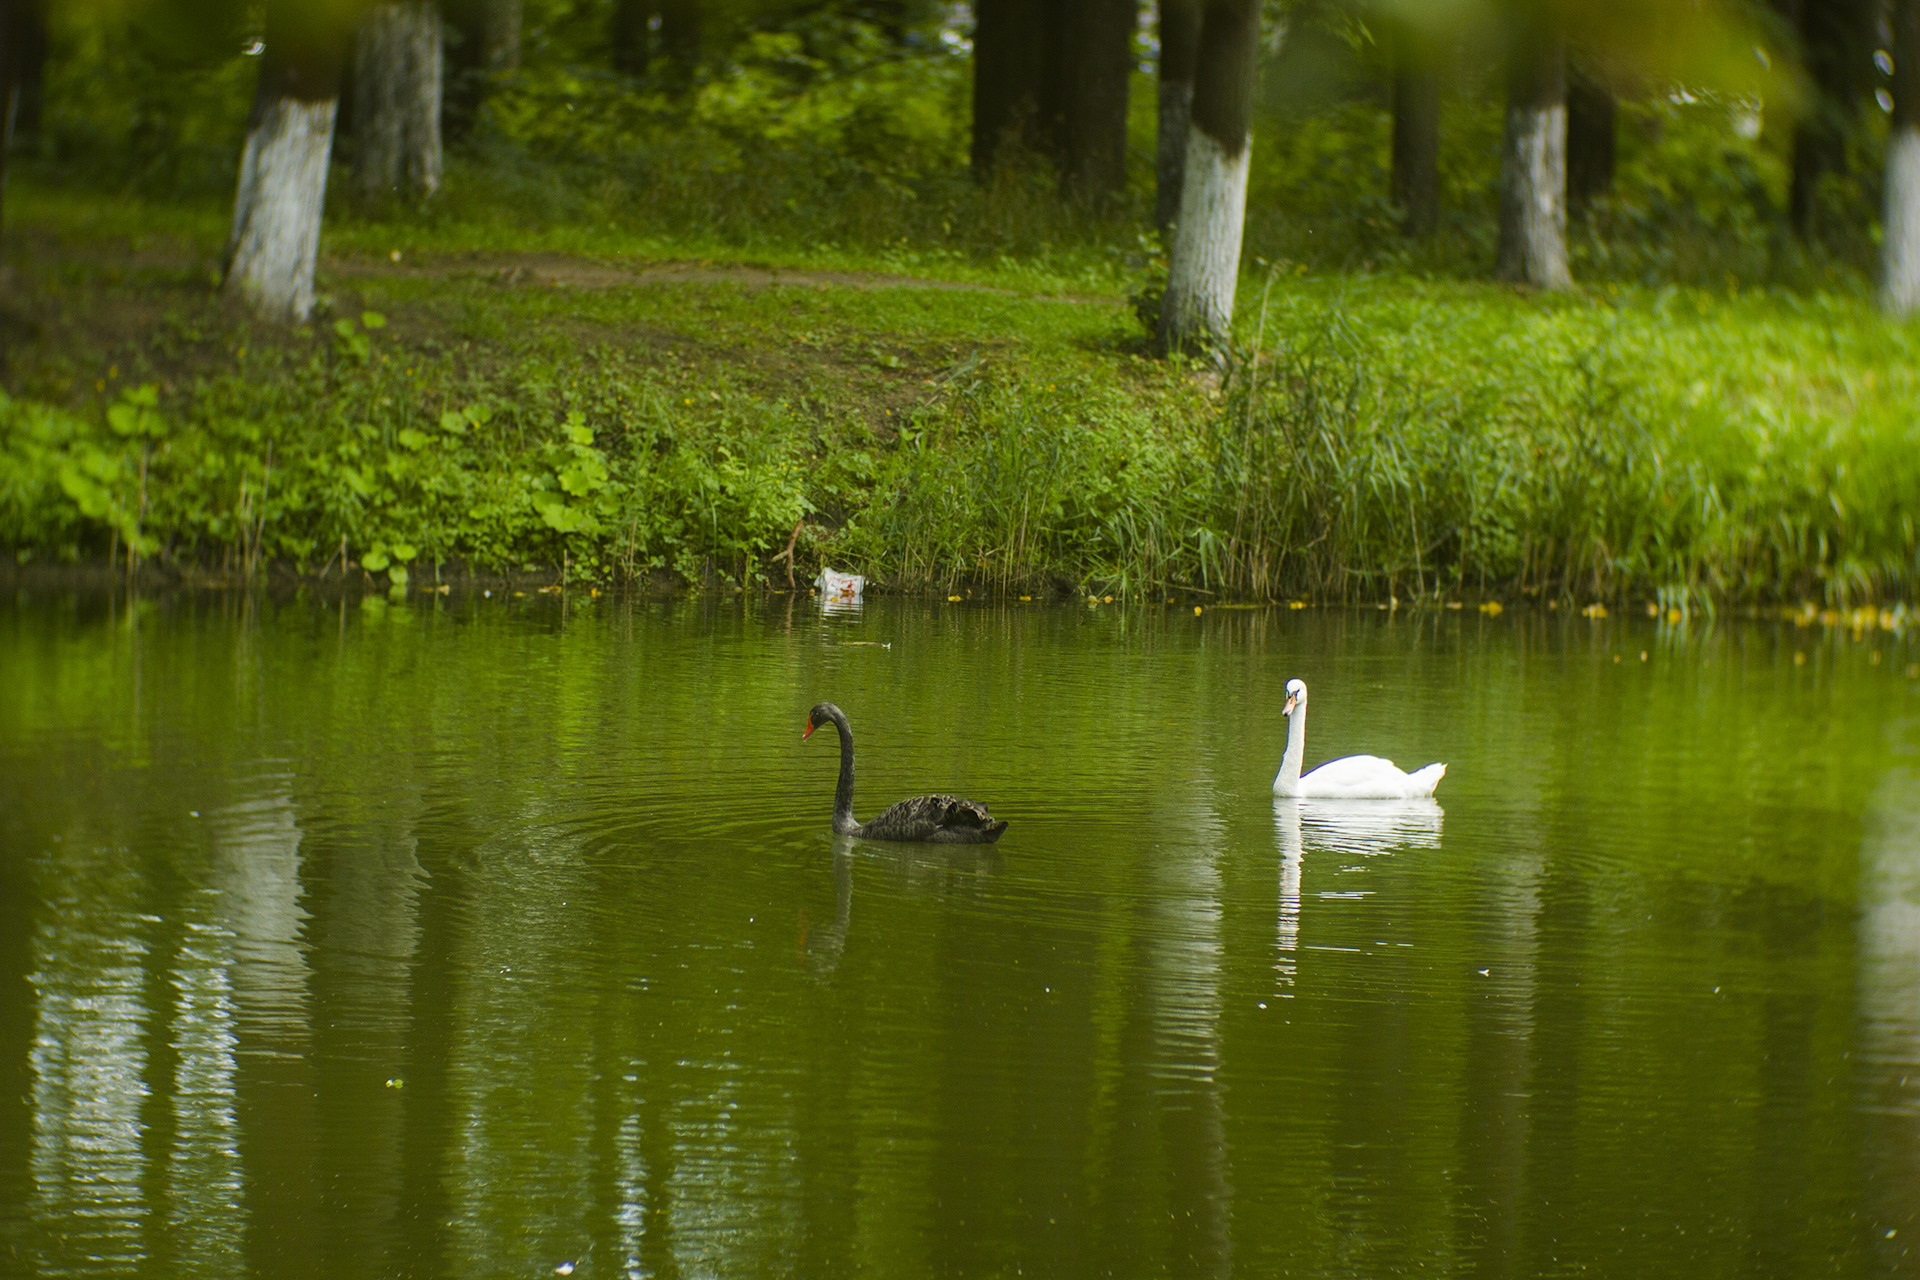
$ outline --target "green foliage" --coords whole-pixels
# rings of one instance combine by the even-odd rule
[[[1135,596],[1180,587],[1233,596],[1356,599],[1487,590],[1719,602],[1809,598],[1837,604],[1915,595],[1917,546],[1909,496],[1920,489],[1920,331],[1888,324],[1857,298],[1637,289],[1553,300],[1397,276],[1323,281],[1280,271],[1248,297],[1240,344],[1220,384],[1142,357],[1119,300],[1083,302],[976,289],[760,287],[710,280],[562,290],[419,272],[372,282],[344,311],[358,319],[299,335],[250,330],[192,283],[112,284],[121,268],[84,254],[27,275],[36,297],[74,301],[13,354],[14,397],[0,406],[0,547],[31,558],[99,558],[118,547],[167,563],[250,573],[269,563],[332,573],[348,562],[386,587],[440,576],[445,565],[561,569],[580,579],[765,580],[798,525],[796,577],[827,561],[905,589],[968,583],[1021,591],[1096,585]],[[136,286],[143,306],[168,317],[114,356],[132,370],[130,390],[105,391],[118,366],[69,335],[75,319]]]
[[[364,364],[370,358],[372,349],[371,332],[385,326],[385,317],[374,311],[365,311],[360,318],[360,327],[356,328],[355,321],[347,317],[336,320],[332,326],[335,342],[335,350],[341,358]]]

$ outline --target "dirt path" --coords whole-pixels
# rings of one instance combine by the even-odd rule
[[[429,254],[415,260],[405,256],[328,258],[321,264],[328,273],[343,279],[392,278],[443,278],[463,275],[494,279],[504,284],[601,288],[649,284],[695,284],[738,283],[752,288],[795,287],[809,288],[842,287],[864,290],[907,288],[984,293],[1011,297],[1020,295],[1014,290],[979,284],[868,272],[784,268],[694,260],[641,260],[633,263],[554,252],[505,253],[493,251],[477,251],[465,254]],[[1064,301],[1096,301],[1084,298],[1059,298]]]

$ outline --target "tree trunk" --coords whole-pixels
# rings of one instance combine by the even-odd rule
[[[651,59],[651,23],[655,7],[652,0],[615,0],[612,21],[612,61],[615,69],[627,75],[637,77],[646,75]]]
[[[1600,82],[1576,69],[1570,74],[1567,99],[1567,185],[1569,202],[1578,208],[1612,190],[1616,161],[1616,102],[1611,90]]]
[[[0,36],[9,46],[6,55],[12,65],[12,138],[35,137],[39,130],[43,97],[44,72],[48,49],[46,0],[10,0],[6,22],[0,24]]]
[[[702,60],[703,38],[699,0],[658,0],[660,51],[668,61],[670,83],[676,92],[685,93],[692,88]]]
[[[521,60],[522,0],[482,0],[479,18],[480,53],[479,64],[484,71],[491,73],[507,73],[519,70]]]
[[[1537,0],[1522,17],[1509,69],[1509,97],[1505,120],[1500,181],[1500,220],[1496,270],[1498,278],[1558,291],[1572,287],[1565,246],[1566,75],[1564,37],[1548,8],[1552,0]]]
[[[1056,44],[1064,62],[1059,79],[1068,90],[1060,124],[1059,148],[1063,192],[1080,199],[1098,202],[1124,191],[1126,180],[1127,120],[1132,61],[1132,42],[1138,16],[1138,0],[1067,0],[1062,40]]]
[[[1882,305],[1892,315],[1905,316],[1920,308],[1920,0],[1894,0],[1892,19],[1893,93],[1894,102],[1885,160]]]
[[[1260,5],[1257,0],[1205,0],[1195,63],[1194,92],[1179,212],[1166,292],[1161,305],[1157,344],[1162,352],[1223,346],[1230,337],[1242,237],[1251,142],[1251,121],[1256,79]]]
[[[20,44],[16,33],[20,0],[0,0],[0,212],[4,209],[8,155],[12,146],[18,114],[20,95]],[[4,258],[0,256],[0,283],[9,282],[11,273],[6,269]],[[4,225],[0,222],[0,251],[4,250]]]
[[[1048,41],[1047,9],[1053,8],[1053,0],[979,0],[975,6],[974,61],[975,84],[971,148],[972,166],[977,179],[989,177],[1004,145],[1039,147],[1041,143],[1040,111]]]
[[[1819,182],[1826,173],[1845,172],[1847,131],[1854,125],[1859,103],[1868,90],[1877,6],[1874,0],[1775,0],[1776,6],[1791,21],[1799,37],[1801,59],[1811,89],[1793,128],[1789,220],[1796,234],[1805,240],[1812,234]]]
[[[1200,0],[1161,0],[1159,7],[1158,118],[1157,132],[1155,224],[1164,240],[1171,231],[1179,209],[1186,142],[1191,118],[1194,70],[1201,16]]]
[[[353,122],[356,144],[355,178],[362,198],[373,200],[390,194],[431,195],[439,190],[442,174],[441,117],[443,70],[441,19],[431,0],[403,0],[376,5],[360,24],[354,67]]]
[[[1390,34],[1393,63],[1390,198],[1403,212],[1403,231],[1410,236],[1427,236],[1437,227],[1440,205],[1438,157],[1439,137],[1439,83],[1426,35],[1403,21],[1395,23]]]
[[[351,32],[351,13],[298,0],[269,0],[260,81],[241,161],[224,288],[270,319],[300,322],[312,312],[313,279],[342,68]]]

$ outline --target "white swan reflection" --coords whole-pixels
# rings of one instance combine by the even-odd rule
[[[1864,1073],[1872,1109],[1887,1119],[1883,1139],[1891,1148],[1912,1147],[1920,1133],[1920,1007],[1920,768],[1904,765],[1888,771],[1869,803],[1859,863],[1859,1000],[1864,1019]]]
[[[1366,857],[1392,853],[1398,849],[1440,848],[1444,810],[1430,798],[1393,801],[1311,799],[1276,797],[1274,804],[1276,840],[1280,855],[1276,971],[1279,987],[1292,987],[1297,976],[1302,876],[1306,849]]]

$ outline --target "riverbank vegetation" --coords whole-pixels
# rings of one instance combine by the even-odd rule
[[[0,447],[0,547],[19,563],[101,561],[174,574],[344,573],[407,589],[463,572],[536,572],[575,581],[784,586],[831,562],[900,589],[1364,600],[1511,596],[1847,605],[1913,598],[1920,553],[1906,495],[1920,491],[1915,330],[1874,310],[1888,58],[1860,25],[1797,32],[1740,5],[1712,6],[1664,50],[1646,13],[1583,28],[1565,182],[1568,289],[1499,286],[1502,129],[1512,125],[1492,8],[1447,37],[1447,66],[1428,76],[1426,149],[1408,170],[1405,39],[1392,4],[1290,3],[1262,46],[1237,307],[1211,355],[1155,360],[1169,243],[1155,228],[1166,199],[1163,49],[1140,26],[1111,139],[1081,145],[1071,102],[1040,129],[1013,97],[998,149],[982,157],[978,31],[933,6],[637,6],[624,0],[528,0],[507,61],[472,23],[491,3],[447,7],[444,164],[436,135],[430,192],[365,182],[373,99],[344,90],[310,318],[288,326],[222,295],[235,168],[248,127],[259,41],[215,40],[173,0],[145,0],[118,19],[53,5],[52,41],[9,163]],[[1831,83],[1798,72],[1816,53],[1861,65]],[[256,9],[229,5],[234,32],[260,26]],[[1838,132],[1803,129],[1813,99]]]
[[[25,193],[13,207],[34,252],[15,264],[25,305],[0,424],[0,539],[22,561],[114,558],[168,571],[343,573],[414,587],[469,571],[565,573],[572,581],[786,584],[789,539],[801,583],[823,563],[864,571],[889,587],[1343,600],[1528,594],[1691,603],[1813,600],[1838,605],[1911,597],[1916,569],[1916,334],[1878,318],[1864,299],[1795,292],[1622,287],[1546,302],[1494,286],[1402,276],[1249,275],[1249,312],[1225,376],[1146,358],[1146,333],[1118,288],[1069,294],[1027,269],[957,281],[841,270],[422,247],[416,229],[362,222],[322,270],[323,319],[291,332],[257,322],[210,291],[217,227],[175,207],[132,211],[93,228],[61,195]],[[127,221],[174,229],[128,239]]]

